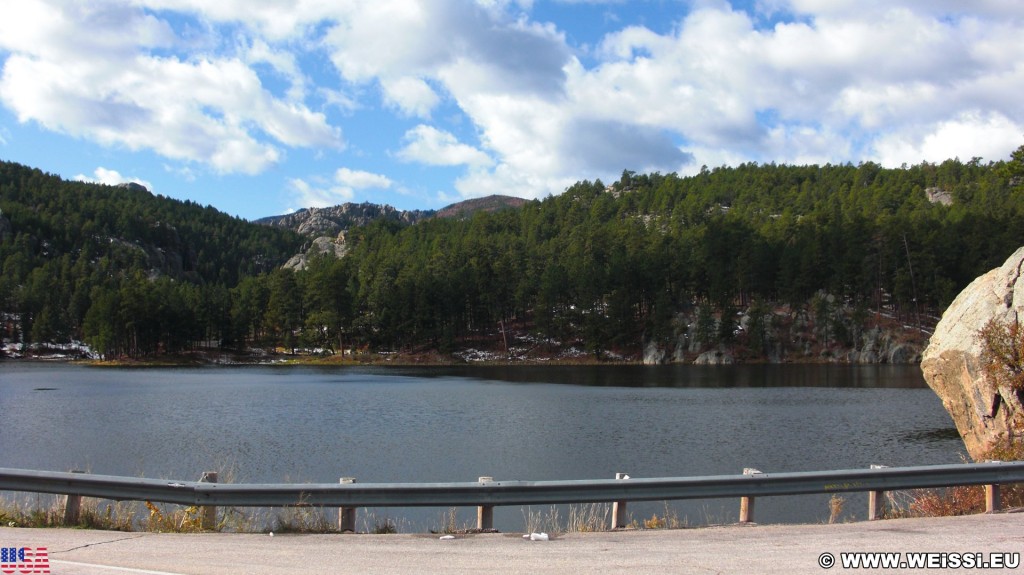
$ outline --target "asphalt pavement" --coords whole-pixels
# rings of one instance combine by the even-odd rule
[[[738,525],[689,529],[555,534],[547,541],[531,541],[518,534],[477,534],[445,539],[429,534],[369,535],[285,535],[216,533],[194,534],[129,533],[70,529],[40,529],[0,528],[0,548],[46,549],[50,573],[58,575],[164,575],[215,574],[219,575],[346,574],[498,573],[502,574],[587,573],[751,573],[778,574],[803,573],[966,573],[986,565],[985,573],[1024,573],[1019,557],[1024,550],[1024,512],[947,518],[903,519],[824,525]],[[43,572],[40,563],[20,566],[2,563],[0,574]],[[878,562],[875,569],[852,568],[854,562]],[[882,568],[881,561],[894,561],[889,568]]]

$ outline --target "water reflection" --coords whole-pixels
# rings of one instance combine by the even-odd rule
[[[915,366],[871,365],[815,365],[771,364],[765,365],[703,366],[685,365],[650,366],[621,365],[555,366],[466,366],[426,368],[395,368],[393,372],[423,377],[461,377],[518,383],[545,383],[603,387],[678,388],[763,388],[796,387],[915,389],[928,388],[919,368]]]

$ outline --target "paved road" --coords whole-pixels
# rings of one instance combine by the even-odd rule
[[[59,575],[277,574],[333,574],[506,573],[510,574],[573,573],[843,573],[841,553],[872,552],[987,553],[1024,553],[1024,512],[952,518],[892,520],[831,525],[730,526],[698,529],[566,534],[545,542],[532,542],[512,534],[469,535],[445,541],[434,535],[298,535],[125,533],[63,529],[28,529],[0,528],[0,547],[48,547],[52,574]],[[819,556],[831,552],[838,563],[827,571],[818,566]],[[1024,565],[1013,569],[989,570],[985,573],[1024,572]],[[927,569],[928,574],[973,570]],[[891,568],[887,573],[912,572]]]

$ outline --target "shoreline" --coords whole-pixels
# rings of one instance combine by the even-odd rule
[[[493,358],[466,360],[453,356],[445,357],[435,353],[362,353],[351,356],[300,354],[247,354],[235,352],[221,352],[205,351],[176,355],[165,355],[142,358],[99,359],[61,354],[34,354],[17,357],[0,356],[0,363],[68,363],[104,368],[157,368],[274,366],[279,367],[297,366],[343,367],[356,366],[394,367],[547,366],[635,366],[704,365],[725,367],[732,365],[835,365],[855,366],[874,365],[920,365],[919,361],[900,363],[878,362],[853,362],[813,356],[771,361],[766,359],[750,360],[739,359],[729,364],[702,364],[691,361],[673,361],[657,363],[646,363],[638,359],[612,358],[604,359],[582,356],[567,357],[547,356],[524,358]]]

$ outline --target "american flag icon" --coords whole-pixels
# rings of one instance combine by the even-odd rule
[[[33,548],[29,547],[1,547],[0,552],[0,574],[9,575],[50,574],[48,552],[46,547]]]

